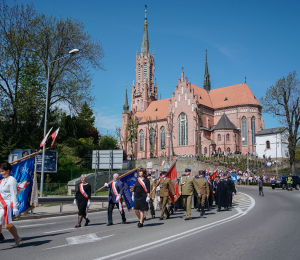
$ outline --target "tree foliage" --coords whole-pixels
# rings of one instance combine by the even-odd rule
[[[263,111],[267,113],[271,114],[278,119],[282,126],[287,127],[288,131],[288,145],[290,160],[291,172],[295,175],[295,155],[297,142],[300,140],[298,129],[299,131],[300,119],[300,83],[295,70],[286,77],[283,77],[275,82],[275,86],[273,85],[268,88],[265,97],[262,97],[260,101],[263,106]]]

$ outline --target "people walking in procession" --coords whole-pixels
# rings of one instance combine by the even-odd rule
[[[160,200],[162,209],[161,210],[161,215],[160,220],[163,220],[165,214],[168,220],[170,218],[170,214],[167,209],[166,205],[168,200],[169,194],[169,189],[173,195],[175,199],[177,198],[176,196],[174,187],[170,179],[166,177],[167,173],[166,171],[162,171],[161,173],[161,177],[162,176],[159,184],[160,190]]]
[[[85,225],[86,226],[88,225],[90,221],[87,217],[87,212],[91,204],[91,185],[87,183],[87,176],[88,175],[85,174],[81,175],[81,184],[79,184],[78,189],[75,195],[74,203],[73,204],[78,206],[78,222],[75,228],[81,227],[81,223],[83,218],[86,220]]]
[[[149,204],[150,200],[150,182],[148,178],[147,177],[146,169],[142,168],[141,168],[138,173],[138,178],[135,183],[133,191],[132,196],[134,199],[134,207],[135,213],[137,216],[139,220],[138,225],[139,228],[143,227],[144,217],[145,211],[149,211],[148,210],[150,206]]]
[[[17,182],[14,177],[10,175],[12,170],[12,165],[9,163],[2,163],[0,166],[0,173],[2,178],[0,181],[0,242],[5,239],[2,233],[2,226],[5,225],[5,228],[13,235],[15,242],[14,247],[18,247],[22,241],[22,238],[19,237],[16,227],[12,223],[12,213],[16,217],[20,214],[18,209],[19,205],[17,199]]]
[[[260,196],[264,196],[263,189],[263,183],[262,178],[259,178],[258,181],[259,190],[259,194]]]
[[[198,195],[197,199],[200,206],[200,212],[201,210],[200,216],[202,217],[205,213],[204,207],[206,199],[208,201],[210,190],[209,184],[207,179],[203,177],[205,175],[204,171],[199,171],[199,178],[195,179],[195,184]]]
[[[116,205],[119,211],[122,218],[122,224],[126,224],[125,212],[123,208],[122,197],[124,193],[123,183],[119,180],[119,175],[120,174],[116,173],[113,176],[113,181],[109,184],[105,183],[104,186],[109,188],[109,192],[108,201],[109,202],[108,207],[108,222],[107,226],[113,225],[112,215],[114,207]]]
[[[219,180],[216,191],[217,201],[218,211],[220,211],[222,206],[228,210],[229,208],[230,200],[228,192],[228,184],[227,173],[223,173],[223,178]]]
[[[288,176],[287,181],[287,189],[288,191],[292,191],[293,180],[292,176]]]

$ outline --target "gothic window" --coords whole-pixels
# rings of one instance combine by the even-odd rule
[[[138,71],[138,79],[140,82],[141,76],[141,66],[139,63],[138,68],[139,66]]]
[[[147,64],[144,64],[144,81],[147,77]]]
[[[150,84],[150,92],[152,92],[152,84]]]
[[[248,143],[247,128],[247,121],[246,117],[243,117],[242,120],[242,145],[247,145]]]
[[[185,100],[187,100],[187,93],[185,93]]]
[[[140,84],[138,84],[138,94],[140,91]]]
[[[228,133],[226,136],[226,140],[229,141],[230,141],[230,135]]]
[[[150,81],[152,82],[153,75],[152,72],[152,66],[151,64],[149,68],[150,70]]]
[[[149,141],[150,139],[150,150],[153,151],[155,146],[155,131],[152,127],[150,130]]]
[[[207,154],[207,147],[205,147],[204,150],[204,154]]]
[[[255,117],[253,116],[251,120],[251,124],[252,136],[252,145],[255,145],[256,142],[255,133],[256,135],[255,131],[256,127],[255,126]]]
[[[177,101],[175,101],[175,108],[177,108]]]
[[[266,149],[270,149],[270,141],[266,141]]]
[[[165,149],[165,128],[163,127],[161,127],[160,132],[160,139],[161,149]]]
[[[178,119],[178,144],[179,146],[188,145],[188,120],[186,114],[182,113],[181,113]]]
[[[218,134],[218,141],[221,141],[221,136],[222,135]]]
[[[139,133],[139,150],[142,151],[144,150],[144,133],[142,129]]]
[[[178,94],[178,101],[180,101],[180,94]]]
[[[188,99],[188,105],[190,105],[190,99]]]

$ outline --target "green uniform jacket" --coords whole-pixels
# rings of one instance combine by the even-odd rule
[[[197,187],[195,183],[195,178],[192,176],[184,176],[180,179],[179,186],[179,191],[180,191],[182,195],[193,195],[194,193],[194,187],[197,191],[197,193],[199,193]]]
[[[166,179],[161,179],[160,184],[159,182],[160,190],[160,197],[168,197],[169,195],[169,188],[170,190],[174,196],[175,194],[175,192],[174,187],[170,179],[168,178],[164,178]]]
[[[153,189],[155,186],[155,184],[153,180],[151,178],[150,181],[150,194],[151,192],[153,193],[151,194],[150,198],[155,198],[155,191],[154,191],[152,192]]]
[[[204,178],[197,178],[199,179],[195,179],[195,185],[197,186],[197,190],[196,188],[198,194],[200,193],[202,195],[209,195],[209,187],[208,180]]]
[[[288,184],[293,184],[293,179],[292,178],[288,178],[287,181]]]

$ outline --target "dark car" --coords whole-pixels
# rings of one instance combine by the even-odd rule
[[[271,185],[272,189],[279,188],[286,189],[287,187],[287,180],[288,176],[281,176],[275,180],[271,181]],[[300,188],[300,177],[298,176],[292,176],[293,180],[292,188],[296,188],[294,189],[299,190]]]

